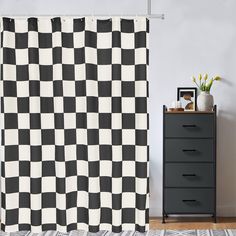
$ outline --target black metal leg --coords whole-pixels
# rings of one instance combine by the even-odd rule
[[[165,221],[165,213],[163,213],[162,216],[162,222],[164,225]]]

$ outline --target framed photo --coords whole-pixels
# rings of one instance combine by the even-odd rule
[[[197,88],[195,87],[178,87],[177,90],[177,100],[181,102],[182,106],[182,109],[183,107],[185,111],[196,111],[197,92]]]

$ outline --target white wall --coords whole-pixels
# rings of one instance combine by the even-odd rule
[[[190,75],[207,72],[211,75],[219,74],[225,79],[215,86],[212,92],[219,109],[218,124],[218,145],[217,206],[218,214],[223,216],[236,216],[236,105],[234,100],[236,85],[236,0],[152,0],[152,13],[165,13],[166,17],[165,21],[157,20],[151,20],[150,47],[150,149],[150,190],[151,194],[150,205],[150,212],[152,216],[159,216],[161,212],[162,190],[162,104],[168,104],[176,98],[176,86],[192,86]],[[0,14],[14,15],[18,14],[43,15],[52,14],[56,15],[63,14],[69,15],[106,13],[107,14],[139,14],[145,12],[146,2],[145,0],[78,0],[52,0],[48,1],[42,0],[0,0]]]

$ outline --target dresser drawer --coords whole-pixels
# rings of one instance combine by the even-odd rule
[[[177,163],[169,163],[165,164],[165,187],[214,187],[214,168],[213,164],[209,163],[185,163],[181,164]]]
[[[166,114],[165,117],[165,136],[168,137],[199,137],[197,138],[213,137],[214,133],[214,115],[212,114],[203,114],[199,115],[189,114]]]
[[[214,160],[213,150],[214,144],[213,139],[165,139],[165,161],[168,162],[213,162]]]
[[[166,213],[169,214],[192,214],[196,213],[201,214],[202,213],[208,214],[212,214],[214,211],[214,190],[212,189],[168,189],[168,188],[163,191],[165,191],[164,208]]]

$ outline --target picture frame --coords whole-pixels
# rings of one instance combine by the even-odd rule
[[[181,104],[184,109],[184,111],[196,111],[197,107],[197,88],[195,87],[178,87],[177,90],[177,100],[181,102]]]

